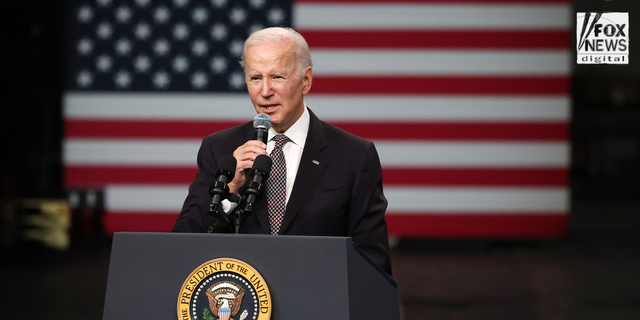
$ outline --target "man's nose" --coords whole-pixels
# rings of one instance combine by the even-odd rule
[[[272,84],[270,80],[270,79],[267,78],[262,81],[261,94],[263,96],[268,96],[272,95],[273,91]]]

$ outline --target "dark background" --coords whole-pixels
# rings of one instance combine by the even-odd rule
[[[640,4],[635,0],[575,0],[576,11],[612,11],[629,12],[630,28],[630,65],[575,65],[572,80],[573,105],[571,131],[572,150],[571,181],[572,198],[569,235],[563,239],[541,240],[462,239],[451,240],[401,239],[394,248],[392,257],[395,277],[398,282],[404,319],[640,319],[640,125],[640,46],[635,35],[640,33]],[[2,97],[0,111],[0,198],[3,202],[23,198],[63,198],[61,147],[62,132],[61,101],[63,86],[64,7],[61,0],[4,0],[0,5],[0,73],[2,80]],[[59,252],[23,242],[0,250],[0,308],[4,319],[30,318],[65,319],[101,319],[110,250],[110,239],[99,236],[74,235],[69,250]]]

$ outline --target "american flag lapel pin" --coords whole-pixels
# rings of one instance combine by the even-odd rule
[[[319,161],[318,161],[314,159],[312,161],[313,164],[318,165],[320,164]]]

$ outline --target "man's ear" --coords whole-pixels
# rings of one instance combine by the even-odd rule
[[[312,84],[312,78],[313,74],[312,69],[311,67],[307,67],[305,71],[305,72],[303,80],[303,94],[305,94],[305,95],[310,91]]]

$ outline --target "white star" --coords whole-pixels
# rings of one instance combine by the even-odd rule
[[[104,40],[105,39],[109,38],[112,34],[112,28],[110,24],[106,22],[101,22],[97,27],[97,28],[96,32],[99,37]]]
[[[195,23],[200,24],[204,23],[208,18],[208,13],[205,8],[199,7],[192,11],[192,19],[193,19]]]
[[[174,26],[173,33],[174,37],[179,40],[183,40],[187,37],[189,36],[189,29],[187,25],[183,23],[179,23]]]
[[[149,0],[136,0],[136,4],[137,2],[138,6],[143,7],[147,6],[147,4],[151,1]]]
[[[121,23],[126,23],[131,19],[132,15],[130,8],[125,6],[120,6],[116,11],[116,19]]]
[[[110,56],[106,55],[103,54],[98,57],[96,61],[96,66],[100,71],[104,72],[108,72],[111,68],[113,64]]]
[[[186,6],[184,5],[188,4],[189,0],[173,0],[173,1],[175,5],[175,6],[180,7],[180,8]]]
[[[135,30],[134,32],[137,38],[141,40],[145,40],[150,36],[151,32],[151,28],[148,23],[143,22],[136,25]]]
[[[145,55],[141,55],[141,56],[136,57],[134,64],[135,69],[140,73],[141,73],[147,72],[151,65],[151,61],[150,58]]]
[[[216,7],[217,8],[222,8],[227,5],[227,0],[211,0],[212,5]]]
[[[194,41],[191,48],[193,53],[197,56],[201,56],[207,53],[208,49],[208,45],[207,44],[204,40],[200,39]]]
[[[169,74],[164,71],[160,71],[155,73],[153,81],[155,86],[158,88],[166,88],[170,81]]]
[[[111,4],[112,1],[110,0],[97,0],[98,4],[104,7],[105,7]]]
[[[128,71],[121,70],[123,71],[120,71],[115,75],[114,80],[116,84],[117,87],[122,88],[128,87],[131,83],[131,76]]]
[[[93,45],[90,39],[86,38],[82,38],[78,43],[77,48],[79,54],[82,55],[87,55],[91,53],[93,49]]]
[[[93,80],[92,74],[88,71],[87,70],[83,70],[78,73],[76,80],[79,86],[85,88],[91,85]]]
[[[245,21],[246,17],[246,13],[244,9],[240,7],[235,7],[230,13],[230,20],[234,22],[236,24],[241,24]]]
[[[115,49],[121,56],[125,56],[126,55],[131,51],[132,47],[131,42],[127,39],[122,38],[124,39],[120,39],[116,42]]]
[[[224,40],[226,37],[228,33],[226,25],[220,23],[216,23],[211,29],[211,35],[215,40],[220,41]]]
[[[268,20],[273,24],[280,24],[284,21],[285,15],[283,11],[279,8],[276,7],[271,9],[268,14]]]
[[[237,40],[233,40],[229,46],[229,52],[233,54],[234,56],[239,57],[240,57],[244,49],[244,43],[242,40],[236,39]]]
[[[86,6],[83,6],[78,10],[77,17],[80,22],[86,23],[90,21],[93,17],[93,12],[90,7]]]
[[[226,59],[222,56],[219,55],[211,59],[210,66],[212,70],[216,73],[222,73],[227,67],[227,63]]]
[[[251,25],[249,29],[249,34],[251,34],[255,32],[264,28],[263,24],[255,23]]]
[[[198,89],[202,89],[204,87],[208,84],[208,79],[205,73],[200,71],[193,73],[191,80],[192,86],[193,86]]]
[[[174,58],[173,63],[172,65],[174,70],[179,73],[184,73],[189,67],[189,59],[182,55],[179,55]]]
[[[245,85],[245,77],[243,73],[239,72],[234,72],[229,78],[229,85],[230,85],[232,89],[238,89],[242,88],[243,85]]]
[[[252,8],[259,9],[263,7],[265,3],[265,0],[251,0],[249,1]]]
[[[97,195],[95,191],[96,190],[90,189],[86,191],[86,203],[88,207],[95,207],[95,206],[97,202]]]
[[[169,20],[170,16],[170,12],[166,7],[162,6],[157,8],[156,9],[154,13],[154,18],[158,24],[163,24]]]
[[[162,56],[166,55],[169,51],[170,50],[170,46],[169,42],[165,39],[159,39],[155,42],[154,47],[154,51],[157,55]]]
[[[70,207],[73,208],[78,208],[78,207],[80,203],[80,196],[78,191],[74,190],[70,190],[69,194],[68,195],[68,202]]]

